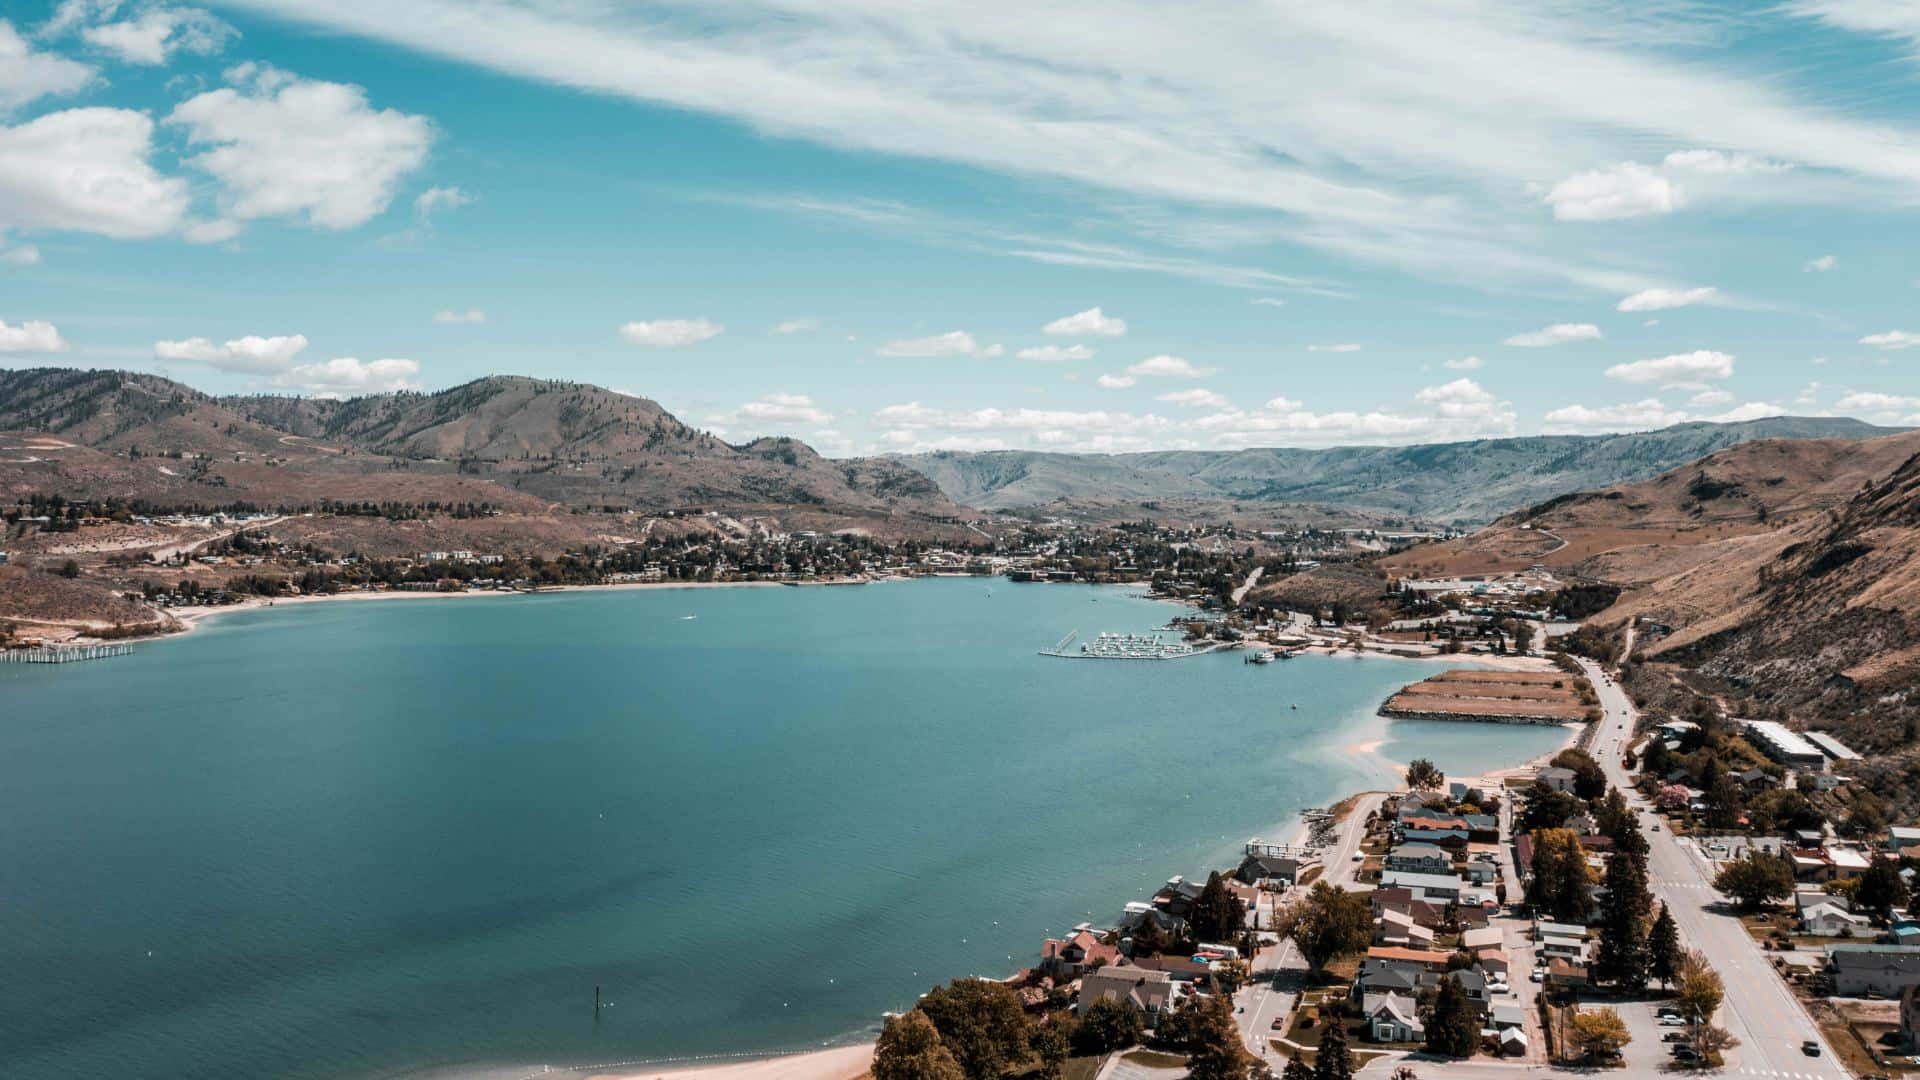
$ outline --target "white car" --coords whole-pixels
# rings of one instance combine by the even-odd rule
[[[1663,1015],[1658,1018],[1658,1022],[1660,1026],[1677,1027],[1685,1026],[1685,1020],[1677,1015]]]
[[[1543,982],[1544,976],[1544,969],[1536,968],[1530,973],[1530,981],[1537,983]]]

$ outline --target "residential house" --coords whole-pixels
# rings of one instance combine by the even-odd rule
[[[1831,937],[1859,937],[1871,933],[1871,920],[1866,917],[1852,912],[1835,897],[1832,901],[1820,903],[1804,909],[1800,912],[1801,928],[1804,933],[1814,936]]]
[[[1536,782],[1543,784],[1555,791],[1567,793],[1573,790],[1577,774],[1572,769],[1556,766],[1541,768],[1535,775]]]
[[[1897,854],[1914,847],[1920,847],[1920,827],[1912,827],[1896,826],[1889,829],[1886,846],[1888,850]]]
[[[1750,796],[1780,787],[1780,780],[1772,774],[1762,769],[1754,768],[1732,774],[1734,778]]]
[[[1273,889],[1283,889],[1291,887],[1296,881],[1300,867],[1300,860],[1295,857],[1266,854],[1247,854],[1235,872],[1235,877],[1240,881],[1252,886]]]
[[[1461,947],[1470,952],[1489,947],[1498,948],[1504,944],[1504,933],[1500,928],[1488,927],[1463,931]]]
[[[1367,959],[1415,966],[1423,970],[1437,974],[1445,971],[1451,954],[1434,950],[1423,950],[1392,946],[1373,946],[1367,950]]]
[[[1144,958],[1136,958],[1130,961],[1133,966],[1146,970],[1153,970],[1165,973],[1176,982],[1191,984],[1207,980],[1211,972],[1211,964],[1191,957],[1162,954]]]
[[[1402,828],[1399,834],[1402,843],[1417,843],[1437,846],[1453,852],[1465,851],[1470,841],[1470,831],[1464,827],[1439,829],[1419,828]]]
[[[1489,977],[1501,981],[1510,981],[1511,971],[1511,962],[1507,953],[1502,948],[1480,948],[1474,952],[1475,960],[1479,967],[1487,973]]]
[[[1444,874],[1451,870],[1453,863],[1452,855],[1436,845],[1421,843],[1405,843],[1389,851],[1385,860],[1386,869],[1421,874]]]
[[[1563,989],[1570,990],[1584,988],[1588,983],[1587,969],[1584,964],[1570,962],[1564,959],[1557,958],[1550,961],[1544,979],[1545,986],[1551,989]]]
[[[1425,1040],[1424,1027],[1419,1018],[1414,999],[1408,996],[1390,992],[1367,994],[1363,1004],[1363,1014],[1367,1020],[1373,1041],[1389,1043],[1413,1043]]]
[[[1077,977],[1084,970],[1118,962],[1120,954],[1118,947],[1104,942],[1088,928],[1082,927],[1066,939],[1048,939],[1044,942],[1041,957],[1041,971],[1056,980],[1065,981]]]
[[[1435,939],[1435,930],[1419,924],[1411,912],[1405,909],[1389,908],[1383,910],[1376,923],[1374,944],[1401,946],[1420,949],[1430,949]]]
[[[1177,996],[1174,981],[1166,972],[1127,965],[1113,965],[1086,973],[1082,978],[1076,1009],[1083,1014],[1093,1003],[1104,1000],[1118,1000],[1132,1005],[1152,1017],[1157,1017],[1171,1010]]]
[[[1861,997],[1873,994],[1893,998],[1920,981],[1920,947],[1895,945],[1837,944],[1828,947],[1828,959],[1835,995],[1842,997]]]
[[[1465,969],[1452,972],[1447,976],[1455,979],[1471,1001],[1483,1007],[1489,1003],[1488,980],[1483,972],[1476,969]]]
[[[1792,866],[1796,881],[1811,882],[1829,882],[1835,880],[1837,873],[1835,867],[1825,851],[1819,848],[1794,847],[1788,850],[1786,856]]]
[[[1381,883],[1388,888],[1405,888],[1411,891],[1417,899],[1436,901],[1458,900],[1463,888],[1463,883],[1460,877],[1450,874],[1435,874],[1413,873],[1389,870],[1383,873]]]

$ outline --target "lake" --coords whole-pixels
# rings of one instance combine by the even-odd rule
[[[1068,661],[1036,655],[1069,632],[1148,630],[1181,610],[1126,589],[942,579],[861,587],[598,591],[528,596],[287,605],[223,615],[193,633],[102,662],[0,668],[0,1076],[384,1077],[452,1066],[598,1063],[729,1051],[809,1047],[863,1036],[934,983],[965,974],[1004,975],[1035,961],[1042,938],[1086,919],[1105,924],[1171,876],[1231,864],[1248,837],[1289,838],[1298,811],[1392,779],[1387,763],[1422,755],[1461,773],[1514,764],[1557,746],[1560,729],[1384,722],[1373,711],[1390,691],[1437,669],[1415,661],[1310,657],[1258,667],[1229,652],[1168,662]],[[1382,757],[1350,748],[1387,738]]]

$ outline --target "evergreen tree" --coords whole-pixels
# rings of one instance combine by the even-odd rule
[[[1876,859],[1859,881],[1855,894],[1855,900],[1864,911],[1883,918],[1889,915],[1891,909],[1905,905],[1909,898],[1909,890],[1894,864],[1884,859]]]
[[[1551,827],[1533,833],[1534,847],[1532,874],[1527,890],[1527,901],[1556,921],[1585,922],[1589,900],[1587,889],[1590,879],[1584,850],[1571,830]]]
[[[1281,1080],[1314,1080],[1314,1070],[1302,1062],[1298,1056],[1290,1056],[1281,1074]]]
[[[1426,1048],[1431,1052],[1457,1058],[1471,1057],[1477,1048],[1480,1026],[1477,1011],[1456,978],[1449,976],[1442,981],[1427,1023]]]
[[[1222,995],[1190,996],[1180,1009],[1185,1013],[1191,1007],[1194,1014],[1188,1025],[1189,1076],[1194,1080],[1246,1080],[1253,1060],[1243,1044],[1229,999]]]
[[[1316,1061],[1312,1075],[1315,1080],[1352,1080],[1354,1071],[1343,1022],[1336,1015],[1328,1019],[1316,1057]]]
[[[1673,980],[1679,976],[1684,957],[1680,943],[1677,925],[1664,901],[1648,935],[1647,944],[1647,970],[1649,975],[1659,979],[1663,990],[1670,986]]]
[[[1637,857],[1617,850],[1609,859],[1605,883],[1607,891],[1603,906],[1594,968],[1596,976],[1622,990],[1637,992],[1644,989],[1648,974],[1648,947],[1645,914],[1651,906],[1644,868]]]
[[[1211,873],[1189,916],[1189,926],[1197,941],[1212,943],[1233,941],[1240,935],[1244,922],[1244,907],[1242,901],[1228,890],[1220,873],[1216,871]]]

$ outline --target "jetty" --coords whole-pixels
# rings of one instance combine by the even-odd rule
[[[1041,650],[1039,655],[1069,659],[1141,660],[1174,660],[1213,651],[1219,645],[1211,644],[1197,647],[1185,641],[1169,642],[1151,633],[1144,634],[1103,632],[1094,639],[1082,642],[1077,649],[1070,647],[1079,633],[1076,629],[1064,637],[1051,649]]]
[[[101,644],[95,645],[42,646],[23,649],[0,650],[0,662],[22,663],[60,664],[129,655],[134,651],[131,646],[119,644]]]

